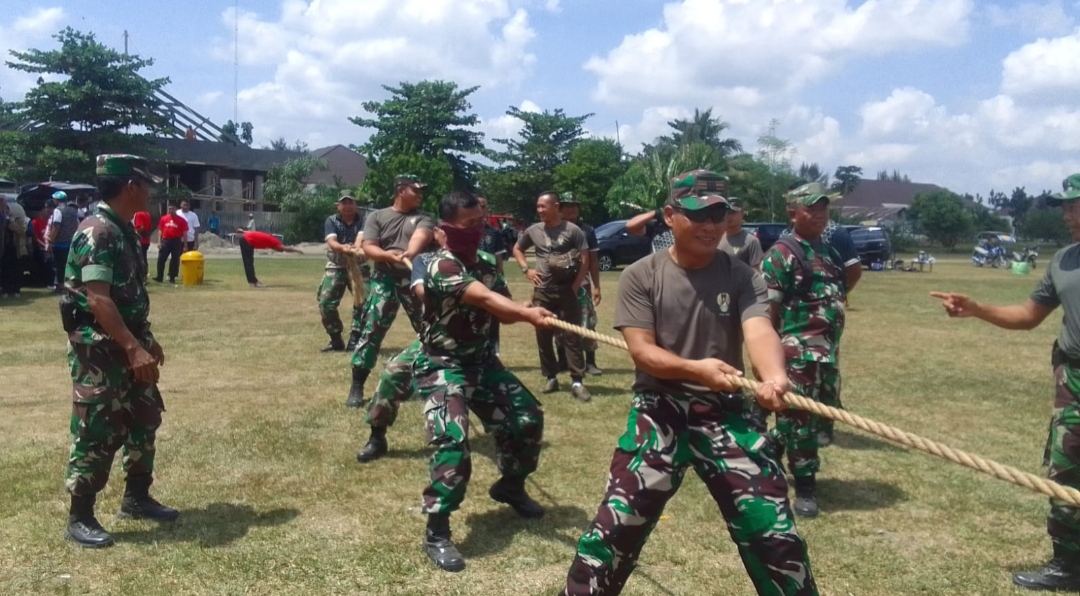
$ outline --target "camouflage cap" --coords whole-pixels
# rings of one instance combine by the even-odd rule
[[[726,177],[707,170],[693,170],[678,175],[671,180],[669,203],[681,205],[680,199],[692,197],[701,197],[707,194],[723,194],[726,190]]]
[[[397,187],[406,186],[412,186],[413,188],[420,189],[426,187],[426,184],[422,182],[418,176],[411,174],[400,174],[395,179],[395,184]]]
[[[741,205],[741,199],[734,197],[726,197],[729,207],[733,211],[740,212],[744,211]]]
[[[829,201],[830,197],[826,193],[826,189],[823,183],[817,182],[812,182],[800,186],[789,191],[786,196],[787,203],[790,205],[812,206],[823,200]]]
[[[128,154],[103,154],[96,157],[96,175],[101,176],[126,176],[137,175],[154,184],[162,183],[163,178],[150,174],[148,161],[144,157]]]
[[[340,193],[338,200],[337,198],[337,203],[341,203],[343,201],[350,200],[357,203],[355,196],[348,190],[342,190]]]
[[[1052,195],[1047,200],[1047,204],[1054,206],[1061,205],[1063,202],[1075,200],[1080,198],[1080,173],[1071,175],[1062,181],[1063,191]]]
[[[560,206],[565,205],[577,205],[579,204],[575,197],[573,193],[568,191],[563,193],[559,196]]]
[[[696,211],[718,206],[728,209],[731,206],[723,196],[715,195],[694,196],[684,197],[684,198],[672,200],[671,204],[690,211]]]

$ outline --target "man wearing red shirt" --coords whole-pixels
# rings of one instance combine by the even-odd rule
[[[166,213],[159,221],[158,227],[160,234],[158,248],[159,252],[158,256],[157,275],[154,279],[159,283],[163,282],[163,277],[166,261],[171,255],[171,260],[169,264],[169,284],[174,283],[179,271],[181,255],[183,251],[183,240],[188,229],[187,221],[183,216],[176,213],[176,205],[170,204],[167,208]]]
[[[151,240],[151,236],[153,228],[150,214],[146,211],[140,211],[135,214],[132,223],[139,237],[145,267],[147,272],[149,271],[148,267],[147,256]]]
[[[254,257],[254,250],[273,250],[277,252],[286,252],[302,254],[301,250],[291,247],[286,247],[274,236],[267,233],[255,231],[249,231],[237,227],[235,232],[242,235],[239,240],[239,244],[245,272],[249,285],[254,288],[260,288],[265,286],[256,278],[253,261]]]

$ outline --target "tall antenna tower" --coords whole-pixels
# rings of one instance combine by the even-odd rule
[[[234,4],[234,116],[233,121],[239,125],[238,110],[238,67],[239,43],[238,39],[239,7],[239,0],[236,0]]]

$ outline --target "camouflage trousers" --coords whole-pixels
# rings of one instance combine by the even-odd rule
[[[1065,364],[1055,367],[1056,390],[1045,464],[1049,464],[1049,478],[1065,486],[1080,489],[1080,369],[1074,369]],[[1051,498],[1047,526],[1048,533],[1054,543],[1073,553],[1080,554],[1080,509]]]
[[[707,487],[718,506],[758,595],[810,596],[818,593],[809,563],[806,544],[798,534],[788,500],[788,486],[782,469],[774,458],[768,438],[752,430],[740,397],[732,397],[738,404],[726,404],[715,398],[638,393],[634,397],[626,431],[619,439],[610,467],[606,495],[589,529],[580,537],[563,594],[567,596],[618,596],[635,567],[642,548],[660,518],[669,499],[676,493],[688,468],[692,467]]]
[[[388,427],[394,425],[400,404],[406,401],[413,395],[415,388],[413,373],[413,365],[422,348],[420,341],[416,340],[388,362],[380,376],[375,395],[368,407],[366,421],[371,427]]]
[[[410,281],[408,277],[398,277],[382,271],[373,272],[362,319],[363,325],[351,362],[353,368],[373,369],[377,361],[378,353],[385,336],[395,319],[400,306],[403,306],[415,331],[419,335],[421,327],[422,305],[419,299],[409,287]]]
[[[348,280],[348,274],[346,268],[327,267],[317,291],[317,298],[323,326],[327,333],[332,336],[342,334],[344,329],[343,324],[338,313],[338,308],[346,290],[350,288]],[[364,306],[353,307],[352,324],[352,332],[360,332],[363,327]],[[365,289],[370,290],[370,281],[365,279]]]
[[[492,357],[481,365],[462,367],[449,358],[422,353],[418,355],[414,368],[418,388],[425,401],[426,432],[429,443],[436,448],[429,465],[430,483],[423,493],[423,513],[449,513],[457,510],[464,499],[472,468],[469,441],[470,411],[479,418],[485,431],[493,434],[497,451],[496,462],[501,475],[508,477],[525,478],[536,469],[542,440],[544,416],[539,402],[497,358]]]
[[[820,417],[803,410],[791,408],[777,412],[777,422],[773,432],[775,437],[785,445],[789,469],[794,477],[806,477],[815,475],[820,470],[818,431],[822,430]],[[793,392],[829,406],[840,407],[839,397],[841,384],[839,368],[834,364],[788,360],[786,370]]]
[[[592,298],[591,293],[591,286],[584,285],[578,289],[577,296],[577,301],[582,313],[582,325],[588,329],[595,331],[598,322],[598,318]],[[595,339],[582,338],[580,339],[583,350],[587,352],[596,352],[598,345]],[[557,349],[561,354],[565,349],[564,333],[557,333],[555,339]]]
[[[164,405],[156,384],[139,383],[135,381],[123,350],[115,344],[107,343],[97,345],[69,344],[68,358],[73,384],[73,405],[70,427],[72,441],[66,475],[66,489],[71,495],[82,496],[95,494],[105,488],[116,451],[123,449],[123,468],[128,477],[152,475],[154,465],[156,432],[161,423]]]

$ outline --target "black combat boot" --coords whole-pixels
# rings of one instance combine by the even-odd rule
[[[816,494],[816,480],[815,476],[795,477],[795,500],[793,506],[793,510],[798,516],[808,518],[816,517],[819,511]]]
[[[441,569],[452,572],[458,572],[464,570],[465,562],[460,552],[451,540],[451,534],[449,520],[449,514],[429,514],[427,526],[425,534],[424,549],[428,557]]]
[[[388,444],[386,438],[387,427],[376,427],[372,426],[369,440],[362,450],[358,452],[356,457],[359,463],[367,463],[375,460],[386,454],[388,450]]]
[[[72,495],[69,513],[69,519],[65,534],[65,538],[85,548],[100,548],[114,545],[113,537],[99,524],[94,515],[94,508],[96,500],[96,493],[91,495],[79,496]]]
[[[362,408],[365,403],[363,396],[364,385],[370,373],[370,369],[365,369],[358,367],[352,367],[352,384],[345,405],[350,408]]]
[[[1013,575],[1013,584],[1031,590],[1080,592],[1080,553],[1070,552],[1055,543],[1053,549],[1053,558],[1041,569],[1034,571],[1018,573]]]
[[[345,351],[350,353],[354,351],[359,340],[360,334],[358,331],[352,331],[347,342],[345,347]]]
[[[524,486],[525,478],[514,478],[503,476],[489,490],[489,495],[494,501],[510,505],[522,518],[533,519],[538,519],[544,516],[544,508],[527,494]]]
[[[128,476],[125,491],[118,516],[122,519],[147,519],[160,522],[169,522],[174,521],[178,518],[180,513],[175,509],[162,505],[149,495],[149,488],[153,481],[152,476],[146,475]]]
[[[345,350],[345,344],[340,333],[330,335],[330,343],[319,351],[324,353],[331,352],[340,352]]]

